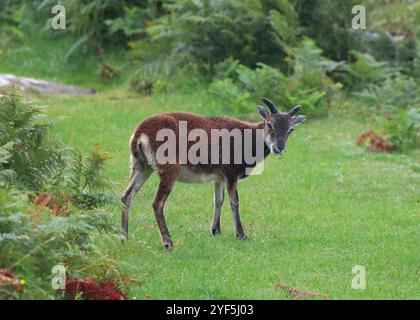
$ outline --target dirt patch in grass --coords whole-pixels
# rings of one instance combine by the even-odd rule
[[[365,143],[366,142],[370,143],[370,146],[365,150],[368,152],[389,152],[395,149],[394,148],[394,147],[386,142],[385,138],[378,135],[371,130],[370,130],[361,134],[359,138],[356,143],[357,145],[361,145]]]
[[[301,291],[289,285],[287,285],[279,283],[275,286],[278,288],[290,294],[291,299],[297,299],[307,297],[315,298],[316,297],[320,297],[320,298],[329,300],[330,299],[329,295],[311,292],[309,292]]]

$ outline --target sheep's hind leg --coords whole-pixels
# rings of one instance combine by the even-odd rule
[[[144,165],[140,165],[140,163],[135,159],[133,162],[132,173],[130,182],[127,188],[123,194],[121,200],[123,204],[122,217],[121,221],[123,234],[127,240],[128,237],[128,227],[129,213],[133,200],[135,196],[150,176],[153,171],[150,167]]]

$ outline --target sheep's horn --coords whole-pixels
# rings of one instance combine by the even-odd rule
[[[300,108],[301,110],[301,105],[297,105],[291,109],[288,113],[289,116],[292,116],[298,112],[299,112]]]
[[[270,100],[266,98],[262,98],[261,101],[266,104],[269,108],[272,114],[278,113],[278,111],[274,103]]]

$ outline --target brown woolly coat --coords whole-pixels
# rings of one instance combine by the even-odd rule
[[[151,151],[155,156],[157,148],[166,141],[157,141],[156,137],[159,130],[164,129],[170,129],[176,134],[176,143],[177,147],[176,164],[161,164],[155,163],[152,165],[159,174],[169,170],[180,170],[180,167],[187,166],[189,170],[209,174],[216,173],[221,174],[226,178],[245,178],[245,168],[255,167],[256,163],[248,164],[244,162],[239,164],[234,163],[233,145],[234,139],[230,138],[231,151],[230,158],[230,163],[221,165],[211,164],[211,155],[215,148],[219,148],[219,163],[222,163],[222,155],[221,142],[216,146],[211,145],[211,129],[226,129],[230,132],[234,129],[239,129],[242,134],[242,146],[245,142],[243,131],[246,129],[252,129],[253,143],[255,145],[256,129],[264,129],[264,123],[255,124],[227,117],[206,117],[184,112],[174,112],[156,115],[146,119],[140,124],[133,135],[130,143],[132,155],[144,163],[146,159],[145,154],[144,145],[142,145],[141,136],[147,136]],[[180,151],[185,153],[185,150],[179,150],[179,121],[187,121],[188,132],[193,129],[202,129],[207,133],[208,141],[208,164],[191,164],[188,159],[187,164],[179,164]],[[186,145],[187,147],[186,153],[197,141],[188,141]],[[264,143],[264,157],[269,154],[269,149]],[[255,155],[255,146],[252,147],[252,154]],[[244,159],[244,153],[241,158]]]

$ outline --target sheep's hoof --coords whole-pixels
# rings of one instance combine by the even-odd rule
[[[163,241],[163,245],[165,249],[170,250],[173,248],[173,244],[171,240],[170,239],[166,239],[164,240]]]
[[[238,234],[236,235],[238,239],[243,240],[248,240],[248,237],[244,234]]]

